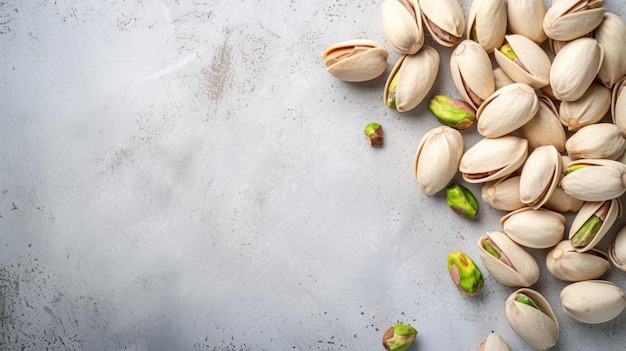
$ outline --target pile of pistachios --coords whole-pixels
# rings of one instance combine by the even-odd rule
[[[476,249],[483,264],[493,278],[501,284],[519,289],[504,302],[507,321],[516,334],[534,348],[544,350],[556,345],[559,333],[559,323],[549,302],[538,292],[529,288],[539,279],[539,265],[526,249],[546,249],[546,268],[555,278],[571,282],[560,294],[562,310],[572,319],[584,323],[602,323],[617,317],[626,307],[624,291],[610,281],[598,280],[613,264],[626,272],[626,227],[619,230],[607,254],[595,247],[622,213],[620,198],[626,189],[626,25],[620,17],[605,10],[603,0],[554,0],[548,9],[543,0],[473,0],[467,19],[458,0],[384,0],[381,5],[382,27],[388,46],[401,56],[391,71],[384,87],[383,102],[399,112],[411,111],[426,98],[439,74],[440,57],[436,45],[455,47],[450,58],[451,75],[460,98],[437,94],[431,98],[428,107],[443,125],[426,132],[418,146],[413,169],[420,189],[429,196],[445,189],[448,203],[455,212],[466,218],[474,217],[479,208],[474,196],[460,184],[450,184],[459,171],[466,183],[483,183],[481,197],[491,208],[510,212],[500,220],[501,230],[490,231],[478,239]],[[335,44],[323,53],[328,72],[339,79],[354,82],[370,80],[384,73],[389,52],[375,41],[359,39]],[[456,249],[448,255],[448,266],[452,279],[464,295],[476,295],[484,283],[483,275],[468,255]],[[492,332],[480,346],[478,350],[509,350],[503,339]],[[475,126],[482,139],[464,151],[464,141],[460,131]],[[565,240],[566,228],[565,212],[576,213]],[[424,45],[426,32],[436,41],[435,47]],[[601,123],[610,110],[612,123]]]

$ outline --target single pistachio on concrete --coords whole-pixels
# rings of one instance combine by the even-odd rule
[[[556,148],[552,145],[544,145],[538,147],[531,152],[522,168],[520,182],[520,200],[524,203],[536,209],[540,208],[552,195],[560,181],[562,176],[562,163],[561,156]]]
[[[626,271],[626,226],[623,226],[618,232],[614,239],[609,248],[609,257],[610,259],[616,267],[623,271]]]
[[[417,0],[385,0],[381,6],[382,27],[385,36],[392,50],[400,54],[414,54],[423,46],[424,40],[424,31],[421,16],[421,12]]]
[[[570,240],[563,240],[548,253],[546,257],[546,266],[548,270],[555,278],[572,282],[594,279],[599,278],[609,270],[610,266],[607,254],[600,250],[596,249],[591,249],[585,252],[578,252],[572,245]]]
[[[505,211],[513,211],[526,206],[520,199],[519,185],[520,183],[520,177],[519,173],[515,172],[513,174],[494,180],[484,183],[481,192],[482,199],[493,208]]]
[[[589,250],[596,246],[598,242],[602,239],[615,222],[616,219],[622,215],[621,202],[617,199],[605,200],[607,201],[586,202],[576,216],[570,228],[569,235],[572,245],[578,252],[584,252]]]
[[[492,331],[485,340],[480,343],[478,347],[478,351],[510,351],[509,347],[500,335]]]
[[[422,14],[422,18],[425,26],[435,41],[444,46],[451,47],[459,43],[461,40],[465,26],[465,18],[462,7],[458,0],[419,0],[419,4]]]
[[[563,171],[565,175],[562,179],[560,185],[564,191],[573,197],[585,201],[603,201],[613,199],[622,195],[626,190],[626,165],[618,161],[601,159],[582,159],[571,162],[568,167]]]
[[[342,80],[350,82],[359,82],[373,79],[381,75],[385,70],[387,65],[388,51],[372,40],[358,39],[342,42],[334,45],[325,50],[322,55],[327,67],[326,71],[335,77]]]
[[[543,0],[527,0],[523,1],[507,0],[507,24],[511,33],[522,35],[532,40],[538,44],[543,43],[547,37],[543,29],[543,22],[547,9]]]
[[[476,110],[468,103],[462,100],[456,99],[443,95],[436,95],[429,101],[429,109],[438,119],[442,124],[461,130],[467,129],[474,124]]]
[[[383,131],[381,125],[377,123],[373,122],[367,125],[364,132],[370,145],[374,147],[382,147],[383,143]]]
[[[550,85],[556,98],[563,101],[574,101],[580,98],[588,89],[596,77],[601,65],[604,55],[604,51],[603,47],[599,45],[595,39],[582,37],[574,40],[566,44],[556,55],[552,63],[550,74]]]
[[[579,199],[574,198],[568,194],[558,185],[548,200],[542,206],[546,208],[558,212],[577,212],[581,209],[585,202]]]
[[[434,48],[427,46],[423,46],[416,54],[410,55],[403,55],[397,62],[387,80],[384,91],[383,100],[387,106],[395,109],[400,112],[408,111],[416,107],[424,98],[428,94],[436,79],[438,72],[440,59],[439,54]]]
[[[607,322],[619,316],[626,307],[626,299],[623,290],[613,283],[605,280],[590,280],[573,283],[562,289],[560,295],[563,311],[571,318],[579,322],[590,324],[595,324]]]
[[[507,85],[515,83],[511,78],[507,76],[505,72],[500,67],[496,67],[498,68],[493,69],[493,73],[495,88],[497,90]]]
[[[447,261],[448,270],[452,279],[459,290],[463,295],[472,296],[476,295],[482,288],[484,284],[484,278],[481,272],[472,259],[460,250],[456,250],[449,253]]]
[[[626,76],[625,76],[617,82],[614,86],[612,94],[611,105],[611,111],[612,119],[613,123],[617,125],[622,128],[622,130],[626,131]]]
[[[463,138],[460,132],[450,127],[445,126],[441,126],[433,129],[426,133],[420,142],[417,149],[414,162],[414,173],[420,189],[428,195],[432,195],[445,188],[456,175],[463,152]]]
[[[543,24],[543,30],[549,38],[566,41],[578,38],[594,30],[602,22],[605,11],[602,0],[560,0],[552,5],[547,11],[544,17]]]
[[[457,184],[453,184],[446,189],[446,199],[449,206],[453,211],[462,217],[469,219],[474,218],[478,212],[478,204],[475,198],[471,192],[466,188],[461,185]]]
[[[505,301],[505,315],[508,322],[515,333],[523,340],[531,346],[539,350],[546,350],[555,345],[559,335],[559,323],[553,310],[549,303],[542,295],[535,291],[527,288],[522,288],[511,294]]]
[[[506,0],[474,0],[471,4],[468,17],[467,26],[467,38],[476,41],[484,48],[487,53],[493,52],[494,48],[501,46],[506,33],[507,21]]]
[[[415,328],[410,325],[406,324],[399,323],[394,325],[387,328],[383,335],[382,339],[382,343],[385,349],[389,351],[404,351],[413,343],[417,336],[418,332]]]
[[[552,145],[560,152],[565,151],[566,134],[559,118],[559,113],[551,99],[545,96],[538,97],[539,107],[537,113],[533,118],[520,128],[520,133],[522,137],[526,139],[531,150],[544,145]]]
[[[562,101],[559,108],[559,116],[561,123],[571,131],[576,131],[583,127],[596,123],[602,120],[609,110],[611,103],[611,90],[598,83],[592,83],[590,87],[584,93],[581,97],[573,101]]]
[[[593,35],[600,45],[605,48],[603,61],[599,71],[598,76],[604,85],[609,88],[612,88],[616,82],[626,74],[626,45],[624,45],[624,38],[626,38],[626,25],[621,17],[609,12],[605,12],[603,22],[596,28]]]
[[[565,232],[565,217],[557,212],[541,208],[535,209],[529,207],[525,207],[509,213],[500,219],[500,223],[508,237],[520,245],[531,248],[549,248],[554,246],[562,240]]]
[[[539,106],[538,98],[533,88],[524,83],[515,83],[506,86],[496,91],[488,97],[478,109],[476,113],[477,125],[477,131],[482,135],[488,138],[495,138],[503,136],[516,130],[532,119],[537,113]]]
[[[499,65],[504,71],[513,81],[527,84],[535,88],[541,88],[549,84],[549,80],[551,64],[550,59],[542,48],[537,44],[531,40],[521,35],[516,34],[506,35],[506,42],[500,49],[494,51],[494,56]]]
[[[495,85],[490,58],[481,45],[471,40],[463,40],[453,51],[450,60],[450,66],[452,78],[456,88],[464,99],[476,109],[495,91]]]
[[[532,285],[538,280],[540,272],[538,265],[534,258],[522,247],[509,238],[506,234],[494,231],[489,231],[477,241],[479,256],[484,266],[497,281],[504,285],[512,287],[527,287]]]
[[[498,138],[484,138],[474,145],[464,153],[460,161],[459,170],[462,174],[464,180],[470,183],[482,183],[501,178],[510,174],[520,168],[528,156],[527,140],[511,135],[506,135]]]
[[[626,140],[620,127],[611,123],[597,123],[585,126],[580,129],[567,140],[566,145],[567,154],[573,159],[587,158],[598,159],[608,159],[615,160],[621,156],[626,149]]]

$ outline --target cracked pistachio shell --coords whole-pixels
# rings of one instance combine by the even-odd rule
[[[539,105],[537,113],[533,118],[520,128],[520,133],[523,138],[527,139],[530,149],[535,149],[543,145],[552,145],[560,152],[565,151],[566,134],[559,118],[559,113],[551,99],[545,96],[540,96],[538,99]]]
[[[516,61],[512,60],[504,54],[498,48],[494,52],[494,56],[499,65],[504,71],[513,81],[527,84],[535,88],[541,88],[549,84],[551,63],[549,57],[541,47],[531,40],[521,35],[516,34],[506,35],[506,41],[517,56]]]
[[[516,130],[532,119],[536,114],[539,107],[538,98],[533,88],[526,84],[522,83],[515,83],[506,86],[496,91],[487,98],[479,108],[476,113],[477,125],[477,131],[482,135],[489,138],[495,138],[503,136]]]
[[[626,165],[617,161],[601,159],[581,159],[570,163],[568,167],[564,172],[568,173],[562,179],[560,185],[566,193],[575,198],[585,201],[603,201],[613,199],[622,195],[626,190]],[[567,170],[581,167],[571,173]]]
[[[508,322],[515,333],[523,340],[531,346],[539,350],[546,350],[555,345],[559,335],[559,323],[553,310],[548,302],[542,295],[535,291],[527,288],[522,288],[510,295],[505,302],[505,315]],[[540,308],[536,308],[515,300],[518,294],[522,294],[529,297]]]
[[[555,278],[567,281],[574,282],[599,278],[609,270],[610,266],[607,254],[600,250],[596,249],[591,249],[585,252],[578,252],[572,245],[570,240],[563,240],[549,252],[546,257],[546,266],[548,270]]]
[[[501,336],[496,333],[492,331],[485,340],[480,343],[478,347],[478,351],[510,351],[510,349],[506,343]]]
[[[493,52],[494,48],[501,46],[505,37],[507,26],[507,21],[506,0],[473,0],[470,7],[467,24],[467,39],[473,40],[479,43],[487,53]]]
[[[511,287],[528,287],[534,284],[538,280],[540,272],[538,264],[532,256],[522,247],[509,238],[506,234],[495,231],[489,231],[477,241],[479,256],[483,264],[489,273],[499,282],[504,285]],[[485,240],[489,240],[489,245],[497,252],[499,257],[495,256],[487,250],[484,244]]]
[[[511,78],[507,76],[505,72],[499,67],[498,67],[493,70],[494,83],[496,91],[497,90],[507,85],[515,83]]]
[[[575,198],[566,193],[560,186],[557,186],[554,191],[550,197],[542,206],[546,208],[558,212],[577,212],[583,207],[584,201]]]
[[[595,39],[587,38],[579,38],[568,43],[557,53],[553,61],[550,72],[550,84],[553,93],[557,99],[564,101],[574,101],[580,98],[588,89],[596,77],[601,65],[604,54],[604,49],[599,45]]]
[[[463,154],[459,167],[464,179],[470,183],[482,183],[504,177],[512,173],[521,167],[528,155],[527,140],[511,135],[507,135],[497,138],[484,138],[474,145]]]
[[[527,0],[523,1],[515,0],[507,0],[507,24],[511,33],[522,35],[532,40],[538,44],[543,43],[547,37],[543,29],[543,22],[547,9],[543,0]]]
[[[621,128],[611,123],[596,123],[581,128],[567,140],[566,145],[567,154],[573,159],[590,158],[598,158],[615,160],[621,156],[626,149],[626,141]]]
[[[605,48],[603,61],[599,71],[598,76],[604,85],[609,88],[612,88],[616,82],[622,78],[626,73],[626,45],[624,45],[624,38],[626,38],[626,25],[621,17],[609,12],[605,12],[603,22],[598,26],[594,32],[594,37],[601,46]]]
[[[613,319],[620,315],[626,306],[626,298],[622,289],[613,283],[605,280],[590,280],[573,283],[562,289],[560,295],[563,311],[571,318],[579,322],[590,324],[604,323]]]
[[[608,255],[610,259],[616,267],[623,271],[626,271],[626,226],[623,226],[618,232],[610,246]]]
[[[611,103],[611,90],[598,83],[593,83],[581,97],[574,101],[564,101],[560,104],[559,111],[559,116],[561,123],[571,131],[576,131],[583,127],[596,123],[602,120],[609,110]]]
[[[626,131],[626,76],[625,76],[615,84],[613,89],[611,103],[611,111],[612,119],[613,123],[617,125],[622,128],[622,130]]]
[[[569,239],[574,240],[575,236],[580,230],[595,231],[596,233],[590,237],[586,245],[577,248],[572,240],[572,246],[579,252],[584,252],[594,248],[597,244],[605,235],[615,222],[618,217],[621,217],[622,209],[620,199],[613,199],[604,201],[586,202],[579,211],[574,219],[569,231]],[[601,220],[596,222],[592,228],[594,218]]]
[[[451,47],[459,43],[461,40],[465,26],[465,16],[462,7],[458,0],[419,0],[419,4],[422,14],[422,18],[425,26],[433,38],[441,45]]]
[[[551,196],[560,181],[562,173],[562,164],[561,157],[557,149],[551,145],[544,145],[533,150],[528,157],[522,169],[520,179],[520,200],[527,205],[537,209],[543,205]]]
[[[453,50],[450,60],[451,75],[456,88],[466,101],[476,109],[495,91],[495,85],[490,58],[483,48],[477,43],[471,40],[464,40]]]
[[[381,6],[382,27],[386,39],[392,50],[400,54],[414,54],[423,46],[424,40],[424,33],[421,16],[421,12],[417,0],[385,0]]]
[[[358,82],[370,80],[380,76],[385,70],[387,65],[388,51],[373,41],[364,39],[357,39],[339,43],[332,46],[325,50],[322,55],[327,67],[326,71],[338,79],[350,82]]]
[[[384,103],[400,112],[408,111],[414,108],[421,102],[431,89],[436,79],[438,73],[440,57],[438,52],[434,48],[427,46],[423,46],[416,54],[410,55],[403,55],[397,62],[387,80],[384,90]]]
[[[445,188],[455,175],[458,169],[463,152],[463,138],[460,132],[453,128],[446,126],[441,126],[433,129],[426,133],[420,142],[417,149],[414,162],[414,173],[420,189],[428,195],[432,195]]]
[[[544,16],[543,25],[543,30],[549,38],[563,41],[572,40],[581,37],[595,29],[602,21],[605,10],[602,6],[602,1],[592,0],[560,0],[557,2],[553,3]]]
[[[525,207],[512,212],[501,218],[500,222],[503,227],[504,232],[514,241],[523,246],[531,248],[549,248],[554,246],[562,240],[565,230],[565,217],[557,212],[541,208],[536,210],[529,207]]]
[[[491,181],[487,182],[483,185],[481,193],[483,201],[484,201],[492,207],[496,209],[507,211],[513,211],[526,206],[520,199],[519,190],[520,178],[519,174],[515,175],[512,175]]]

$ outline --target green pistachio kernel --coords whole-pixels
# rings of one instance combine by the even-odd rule
[[[364,132],[371,146],[376,147],[381,147],[383,144],[383,131],[381,125],[377,123],[373,122],[365,126]]]
[[[484,284],[484,278],[481,272],[472,259],[460,250],[454,250],[448,256],[448,269],[452,279],[461,293],[470,296],[476,295],[482,288]]]
[[[497,258],[498,259],[500,259],[501,256],[499,252],[491,245],[487,239],[486,239],[482,241],[482,245],[485,250],[491,255]]]
[[[472,32],[471,30],[472,35],[471,36],[473,41],[477,42],[477,43],[479,42],[477,34],[476,26],[472,27]]]
[[[531,298],[524,294],[520,293],[518,293],[515,298],[515,301],[519,302],[532,307],[540,311],[541,311],[541,309]]]
[[[465,101],[453,98],[443,95],[436,95],[429,101],[429,109],[438,119],[440,123],[460,130],[468,128],[474,124],[475,118],[475,109]]]
[[[581,164],[578,164],[567,167],[564,171],[564,175],[567,175],[577,170],[587,167],[587,165]]]
[[[407,349],[413,342],[417,336],[418,332],[415,328],[409,325],[400,323],[387,328],[383,336],[383,345],[386,350],[393,351],[403,351]]]
[[[602,226],[603,222],[598,216],[592,215],[575,234],[571,240],[573,248],[578,248],[583,247],[587,245],[591,242]]]
[[[449,206],[454,212],[461,216],[465,218],[470,219],[474,218],[478,211],[478,204],[474,196],[469,190],[462,186],[458,184],[453,184],[446,189],[446,199]]]
[[[501,47],[500,52],[505,55],[505,56],[511,60],[515,60],[517,57],[517,55],[509,44],[506,44]]]
[[[396,91],[398,78],[398,74],[396,74],[391,81],[388,89],[387,104],[390,108],[396,109]]]

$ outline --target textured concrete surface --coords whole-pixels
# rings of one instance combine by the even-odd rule
[[[380,23],[380,1],[66,1],[0,1],[0,91],[3,121],[0,136],[0,350],[379,350],[383,329],[398,321],[412,324],[420,331],[413,350],[472,350],[492,330],[499,332],[514,350],[531,350],[506,325],[503,302],[514,289],[502,286],[489,276],[478,258],[475,242],[486,230],[501,230],[498,220],[504,213],[481,203],[481,216],[470,222],[454,215],[447,207],[442,193],[429,198],[418,190],[412,171],[414,153],[424,132],[439,125],[424,105],[402,115],[382,105],[383,82],[399,55],[391,53],[386,74],[370,82],[354,84],[338,81],[325,72],[320,52],[336,42],[354,38],[370,38],[386,46]],[[533,287],[549,299],[562,325],[558,350],[623,350],[625,314],[610,322],[591,326],[573,322],[560,309],[559,292],[567,283],[553,279],[545,269],[546,250],[530,250],[542,269],[540,281]],[[486,286],[477,297],[463,297],[455,290],[446,270],[446,254],[453,249],[465,250],[486,273]],[[451,50],[438,47],[441,54],[440,78],[431,91],[458,96],[451,81],[448,63]],[[363,137],[363,127],[372,120],[382,124],[387,138],[382,149],[371,149]],[[614,268],[605,277],[626,289],[626,273]],[[606,8],[625,17],[626,9],[622,1],[606,0]],[[464,133],[466,148],[480,139],[474,129]],[[625,224],[621,219],[599,246],[606,248],[615,232]],[[480,186],[468,185],[475,195],[480,196]],[[470,1],[462,1],[467,16]]]

